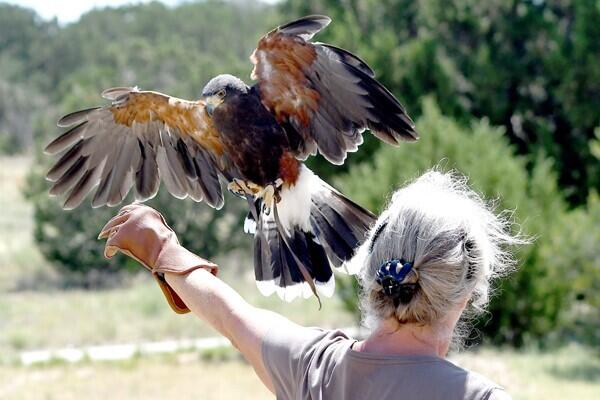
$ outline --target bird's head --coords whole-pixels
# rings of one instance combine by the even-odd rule
[[[206,104],[206,109],[210,116],[216,107],[217,107],[222,103],[240,95],[248,93],[249,88],[243,81],[236,77],[228,74],[222,74],[213,78],[207,83],[202,91],[202,96]]]

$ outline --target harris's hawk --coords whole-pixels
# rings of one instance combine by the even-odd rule
[[[414,124],[399,101],[374,78],[374,73],[364,61],[346,50],[327,44],[310,41],[312,36],[331,23],[328,17],[314,14],[276,28],[261,38],[250,58],[254,66],[251,77],[257,81],[252,87],[232,75],[219,75],[207,83],[199,100],[187,101],[156,92],[124,87],[105,90],[102,94],[111,104],[75,112],[60,119],[57,126],[70,128],[46,147],[47,154],[62,154],[46,176],[53,183],[50,194],[65,195],[64,209],[74,209],[93,190],[92,207],[113,206],[121,203],[133,186],[136,200],[144,201],[155,196],[161,179],[169,192],[178,199],[189,197],[218,209],[223,205],[223,181],[229,190],[246,199],[250,209],[244,229],[254,235],[254,266],[258,288],[265,296],[277,292],[283,300],[320,293],[330,297],[335,287],[332,268],[340,268],[350,258],[374,221],[374,216],[320,179],[301,162],[311,155],[320,153],[333,164],[342,164],[348,152],[356,150],[363,140],[362,132],[366,129],[385,142],[396,146],[400,141],[418,139]]]

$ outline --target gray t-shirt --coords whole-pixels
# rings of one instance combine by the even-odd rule
[[[502,388],[479,374],[465,370],[446,360],[431,356],[416,356],[378,355],[354,351],[350,348],[355,341],[348,338],[342,331],[328,331],[315,328],[304,328],[291,333],[287,330],[272,329],[264,337],[262,347],[262,358],[276,388],[277,399],[319,400],[368,399],[384,400],[389,399],[449,400],[456,399],[488,400],[509,398]]]

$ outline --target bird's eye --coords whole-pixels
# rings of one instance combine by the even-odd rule
[[[222,89],[217,92],[217,96],[220,98],[224,98],[226,94],[226,93],[225,89]]]

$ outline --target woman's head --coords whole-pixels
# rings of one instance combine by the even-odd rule
[[[348,267],[357,272],[361,288],[361,305],[364,323],[373,328],[385,319],[394,318],[401,323],[413,323],[434,325],[444,320],[445,316],[462,308],[468,299],[476,309],[482,310],[488,302],[491,279],[510,270],[514,261],[503,248],[508,244],[514,244],[523,242],[509,233],[509,223],[501,216],[495,215],[491,208],[473,191],[467,186],[465,179],[454,174],[430,171],[394,194],[389,205],[379,218],[366,241]],[[391,260],[401,260],[405,263],[412,263],[412,267],[400,283],[404,289],[402,297],[395,297],[385,293],[376,275],[381,266]]]

